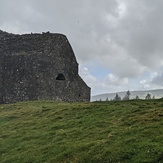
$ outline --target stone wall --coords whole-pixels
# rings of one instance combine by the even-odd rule
[[[20,101],[41,100],[69,101],[75,102],[76,101],[90,101],[90,89],[81,78],[78,74],[78,64],[70,44],[65,36],[61,34],[41,33],[43,34],[33,34],[15,35],[0,31],[0,103],[11,103]]]

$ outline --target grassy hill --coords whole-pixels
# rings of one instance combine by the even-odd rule
[[[136,101],[131,101],[84,103],[59,103],[47,101],[43,102],[28,102],[5,105],[0,105],[0,163],[43,163],[72,162],[76,163],[81,162],[85,163],[89,162],[96,163],[116,163],[120,162],[137,163],[163,163],[163,100],[152,100],[146,101],[140,100]]]

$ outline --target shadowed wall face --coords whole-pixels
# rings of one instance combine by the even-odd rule
[[[60,34],[42,33],[44,34],[31,34],[19,35],[9,34],[5,32],[0,31],[0,103],[9,103],[21,101],[36,100],[45,100],[68,101],[90,101],[90,89],[81,78],[78,74],[78,64],[72,49],[67,39],[64,35]]]

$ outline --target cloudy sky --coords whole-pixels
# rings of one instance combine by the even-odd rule
[[[92,95],[104,93],[108,93],[131,90],[139,90],[158,89],[163,88],[163,7],[163,0],[79,0],[0,0],[0,29],[12,33],[36,33],[49,31],[53,33],[63,33],[68,37],[76,56],[78,62],[80,66],[80,74],[92,90]]]

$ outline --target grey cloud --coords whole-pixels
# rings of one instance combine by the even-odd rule
[[[151,82],[149,83],[154,84],[155,84],[155,85],[163,87],[163,81],[162,83],[163,79],[163,73],[161,73],[159,74],[153,78]]]
[[[99,1],[89,0],[75,1],[77,0],[25,0],[0,0],[0,28],[10,30],[7,32],[38,32],[47,31],[63,33],[67,35],[77,56],[78,62],[97,62],[119,76],[124,77],[131,77],[133,78],[142,75],[147,70],[157,70],[163,61],[162,53],[163,49],[162,42],[163,44],[163,19],[162,14],[163,0],[157,0],[103,0]],[[126,7],[123,15],[121,17],[120,5],[123,3]]]
[[[126,16],[121,21],[122,29],[126,34],[126,40],[124,40],[127,52],[134,58],[137,59],[140,64],[150,67],[157,67],[159,64],[162,59],[163,61],[162,55],[161,53],[163,49],[162,44],[163,40],[162,29],[163,22],[162,13],[163,2],[161,0],[153,1],[154,0],[147,1],[143,0],[141,1],[137,1],[131,0],[133,1],[128,2],[128,12]],[[126,28],[122,27],[126,24]]]

